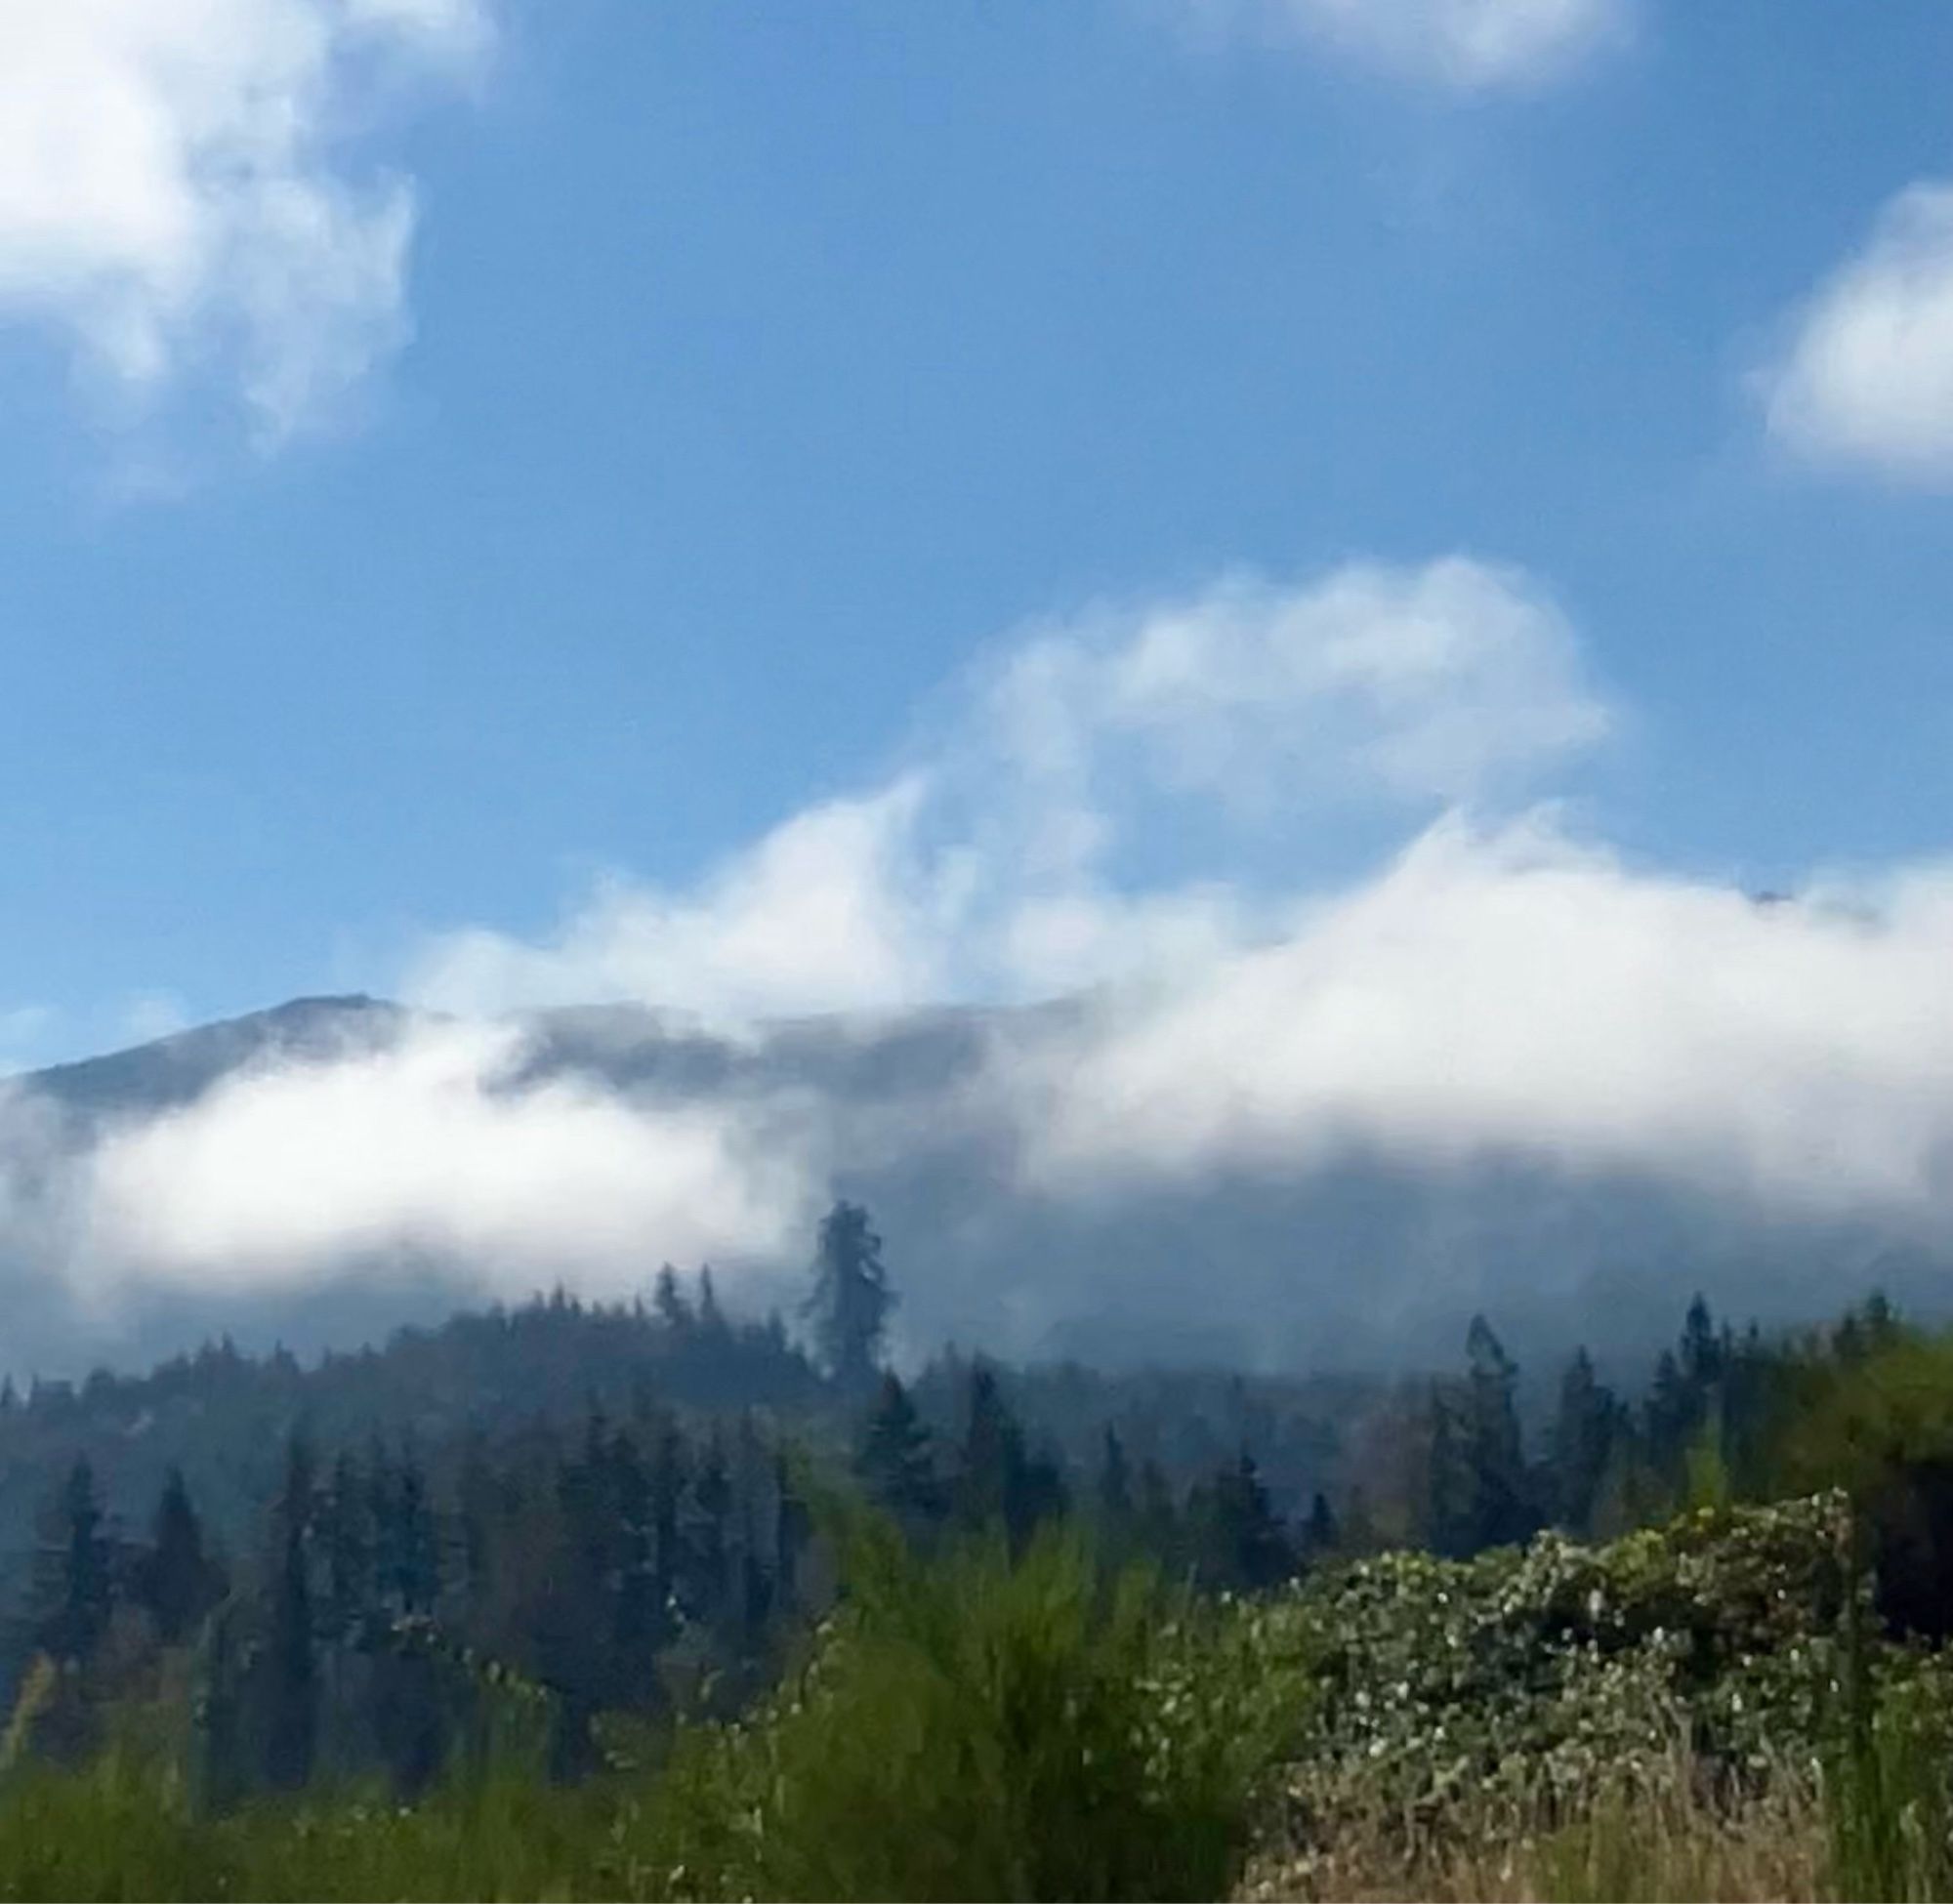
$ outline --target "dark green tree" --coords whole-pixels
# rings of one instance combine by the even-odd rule
[[[1021,1552],[1038,1522],[1064,1511],[1064,1490],[1057,1469],[1049,1460],[1029,1455],[1020,1425],[1004,1399],[993,1370],[979,1361],[970,1374],[965,1432],[954,1497],[955,1520],[972,1531],[1002,1528],[1015,1552]]]
[[[1272,1506],[1252,1456],[1244,1449],[1234,1462],[1225,1465],[1209,1481],[1196,1489],[1188,1509],[1197,1576],[1213,1590],[1259,1592],[1292,1576],[1296,1566],[1295,1551]]]
[[[1334,1554],[1337,1550],[1340,1534],[1338,1522],[1325,1493],[1317,1489],[1312,1496],[1309,1512],[1303,1531],[1303,1548],[1308,1558],[1312,1561],[1319,1561]]]
[[[318,1689],[312,1583],[312,1548],[316,1508],[314,1461],[308,1438],[295,1432],[287,1442],[284,1478],[272,1511],[272,1558],[267,1640],[259,1674],[263,1769],[270,1784],[290,1791],[304,1786],[311,1775],[317,1740]]]
[[[1584,1346],[1577,1349],[1563,1376],[1550,1444],[1551,1492],[1556,1521],[1565,1530],[1585,1537],[1593,1532],[1595,1510],[1621,1427],[1619,1406],[1611,1390],[1599,1380],[1592,1360]]]
[[[224,1595],[226,1582],[221,1568],[206,1550],[201,1523],[195,1511],[180,1468],[170,1467],[153,1519],[150,1547],[139,1557],[136,1569],[137,1597],[154,1621],[158,1637],[167,1645],[181,1644]]]
[[[890,1512],[912,1534],[923,1532],[939,1519],[943,1509],[942,1487],[936,1471],[932,1436],[921,1421],[906,1387],[893,1372],[884,1372],[863,1430],[854,1460],[855,1470],[871,1498]]]
[[[1517,1370],[1484,1317],[1475,1316],[1468,1333],[1465,1438],[1464,1454],[1470,1476],[1467,1551],[1515,1543],[1528,1539],[1536,1526],[1517,1407]]]
[[[668,1262],[660,1266],[654,1285],[653,1304],[656,1312],[667,1328],[675,1333],[684,1333],[694,1320],[693,1313],[681,1289],[676,1269]]]
[[[832,1379],[845,1389],[864,1392],[874,1382],[889,1313],[895,1300],[881,1256],[882,1240],[872,1228],[866,1209],[841,1200],[820,1224],[812,1292],[805,1307],[819,1353]]]
[[[114,1550],[107,1535],[92,1464],[83,1456],[73,1461],[53,1507],[51,1532],[37,1562],[35,1642],[57,1661],[85,1663],[93,1657],[108,1623],[114,1599]]]
[[[1102,1451],[1097,1488],[1097,1507],[1101,1524],[1113,1540],[1122,1541],[1131,1531],[1135,1513],[1131,1469],[1122,1439],[1108,1424],[1103,1432]]]

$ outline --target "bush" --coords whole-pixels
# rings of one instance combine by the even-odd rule
[[[1221,1896],[1238,1874],[1257,1794],[1307,1701],[1302,1655],[1241,1606],[1201,1609],[1140,1569],[1106,1579],[1078,1533],[1046,1531],[1013,1566],[1000,1540],[975,1543],[920,1564],[885,1524],[858,1522],[846,1541],[850,1596],[789,1690],[749,1724],[702,1730],[682,1741],[663,1790],[665,1836],[700,1893],[798,1898],[1162,1898]]]

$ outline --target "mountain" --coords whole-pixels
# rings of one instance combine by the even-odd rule
[[[792,1223],[763,1245],[708,1252],[733,1308],[790,1307],[811,1253],[813,1220],[836,1193],[869,1204],[900,1294],[899,1345],[914,1360],[947,1341],[1007,1354],[1126,1366],[1154,1360],[1261,1369],[1355,1368],[1450,1361],[1473,1312],[1486,1310],[1521,1359],[1558,1354],[1575,1338],[1630,1361],[1666,1337],[1688,1295],[1701,1288],[1722,1314],[1775,1323],[1827,1313],[1876,1282],[1917,1311],[1940,1306],[1947,1257],[1867,1219],[1815,1219],[1742,1195],[1517,1154],[1434,1166],[1348,1143],[1330,1153],[1154,1180],[1057,1180],[1026,1167],[1024,1127],[998,1108],[1014,1054],[1059,1049],[1086,1003],[784,1020],[736,1037],[634,1006],[541,1012],[492,1027],[503,1055],[482,1083],[428,1088],[414,1140],[453,1144],[415,1164],[367,1128],[391,1115],[386,1084],[311,1159],[276,1117],[247,1104],[219,1142],[145,1149],[137,1184],[158,1197],[191,1175],[199,1197],[242,1193],[265,1255],[239,1243],[204,1270],[197,1226],[176,1213],[170,1274],[135,1269],[116,1257],[92,1197],[94,1162],[132,1135],[169,1131],[255,1079],[326,1079],[365,1062],[405,1061],[467,1026],[365,996],[310,998],[13,1081],[0,1126],[0,1290],[9,1300],[0,1369],[76,1376],[97,1362],[137,1367],[226,1332],[247,1347],[347,1348],[478,1302],[596,1277],[592,1236],[606,1251],[598,1294],[629,1296],[668,1258],[695,1268],[698,1255],[673,1239],[692,1201],[738,1202],[718,1175],[713,1132],[736,1122],[756,1182],[777,1165],[794,1198]],[[652,1181],[688,1143],[699,1188],[636,1201],[637,1152],[611,1157],[598,1188],[581,1170],[585,1149],[641,1141],[590,1108],[644,1114],[643,1178]],[[433,1184],[387,1182],[391,1227],[362,1218],[340,1151],[352,1138],[366,1177],[432,1175]],[[554,1123],[536,1144],[482,1112],[526,1103],[582,1115],[572,1140]],[[646,1216],[622,1241],[590,1204],[612,1194]],[[526,1254],[505,1257],[453,1239],[519,1230]],[[309,1253],[277,1262],[283,1197]],[[471,1221],[440,1227],[428,1215],[444,1198]],[[276,1196],[244,1195],[275,1164]]]
[[[189,1029],[115,1053],[27,1073],[13,1084],[80,1123],[155,1114],[191,1104],[223,1080],[256,1065],[277,1061],[312,1061],[385,1049],[400,1037],[414,1016],[398,1005],[356,994],[296,999],[265,1011]]]

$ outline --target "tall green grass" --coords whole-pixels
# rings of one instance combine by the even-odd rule
[[[118,1744],[79,1770],[24,1762],[0,1779],[0,1896],[56,1898],[1173,1898],[1225,1896],[1238,1878],[1264,1783],[1289,1744],[1307,1693],[1307,1662],[1282,1652],[1252,1606],[1198,1603],[1143,1570],[1108,1571],[1077,1531],[1048,1531],[1015,1563],[999,1538],[919,1560],[886,1522],[853,1512],[837,1531],[849,1591],[777,1694],[744,1722],[681,1725],[655,1766],[555,1787],[519,1766],[473,1763],[411,1808],[364,1791],[316,1792],[204,1816],[180,1760]]]

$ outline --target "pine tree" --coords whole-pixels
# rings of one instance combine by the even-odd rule
[[[667,1328],[677,1335],[689,1329],[694,1317],[681,1290],[675,1268],[668,1262],[661,1265],[655,1281],[653,1302],[656,1312]]]
[[[700,1268],[697,1280],[696,1318],[700,1332],[722,1338],[728,1333],[728,1324],[718,1301],[711,1267],[708,1263]]]
[[[1021,1552],[1039,1520],[1063,1512],[1064,1491],[1060,1474],[1051,1460],[1029,1456],[1019,1425],[1002,1395],[993,1370],[979,1362],[970,1376],[967,1423],[955,1494],[955,1518],[972,1531],[1001,1527],[1014,1552]]]
[[[1244,1449],[1233,1463],[1225,1465],[1208,1483],[1197,1489],[1189,1509],[1198,1576],[1216,1590],[1258,1592],[1293,1575],[1295,1554],[1250,1454]]]
[[[890,1512],[912,1534],[925,1530],[940,1517],[943,1506],[941,1485],[935,1470],[932,1441],[903,1384],[893,1372],[884,1373],[855,1456],[855,1469],[871,1498]]]
[[[1303,1545],[1307,1556],[1312,1561],[1319,1561],[1335,1552],[1339,1538],[1339,1530],[1336,1518],[1324,1491],[1318,1490],[1313,1493],[1309,1516],[1305,1525]]]
[[[1471,1477],[1466,1552],[1528,1539],[1537,1522],[1531,1505],[1516,1401],[1517,1371],[1484,1317],[1476,1316],[1468,1334],[1467,1422],[1465,1454]]]
[[[691,1494],[693,1512],[689,1546],[691,1587],[686,1598],[694,1617],[706,1622],[721,1618],[728,1602],[729,1521],[733,1503],[723,1439],[715,1425],[707,1436],[704,1450],[695,1469]]]
[[[787,1455],[783,1449],[775,1454],[773,1554],[774,1594],[778,1606],[793,1610],[800,1602],[802,1564],[811,1533],[810,1514],[799,1491]]]
[[[866,1390],[874,1380],[888,1316],[895,1301],[881,1257],[882,1239],[872,1230],[866,1209],[838,1201],[820,1225],[813,1290],[806,1306],[819,1351],[833,1380],[846,1390]]]
[[[1109,1423],[1103,1430],[1102,1453],[1097,1490],[1098,1511],[1101,1524],[1114,1541],[1125,1539],[1132,1525],[1135,1511],[1130,1468],[1123,1442]]]
[[[316,1505],[313,1459],[308,1439],[296,1432],[288,1441],[284,1481],[272,1514],[274,1568],[271,1582],[268,1645],[262,1662],[263,1761],[266,1776],[273,1786],[286,1790],[301,1788],[309,1779],[316,1747],[318,1695],[311,1575],[311,1550]]]
[[[1552,1489],[1556,1519],[1568,1532],[1584,1535],[1592,1532],[1594,1511],[1619,1428],[1619,1406],[1610,1390],[1600,1382],[1585,1346],[1578,1348],[1562,1379],[1558,1413],[1551,1439]]]
[[[377,1607],[374,1489],[352,1453],[343,1449],[337,1456],[319,1512],[319,1533],[324,1552],[325,1596],[322,1630],[339,1645],[353,1644],[362,1635],[367,1620]]]
[[[56,1661],[85,1663],[93,1657],[110,1619],[114,1594],[113,1550],[104,1528],[93,1469],[85,1456],[73,1462],[57,1499],[52,1539],[43,1550],[38,1568],[36,1641]]]
[[[1185,1559],[1180,1512],[1167,1477],[1156,1460],[1148,1458],[1142,1464],[1139,1480],[1136,1533],[1139,1547],[1170,1573],[1178,1575]]]
[[[180,1468],[170,1467],[155,1514],[150,1547],[140,1558],[136,1572],[138,1597],[154,1620],[158,1637],[168,1646],[181,1643],[224,1594],[221,1570],[206,1552],[201,1528]]]

